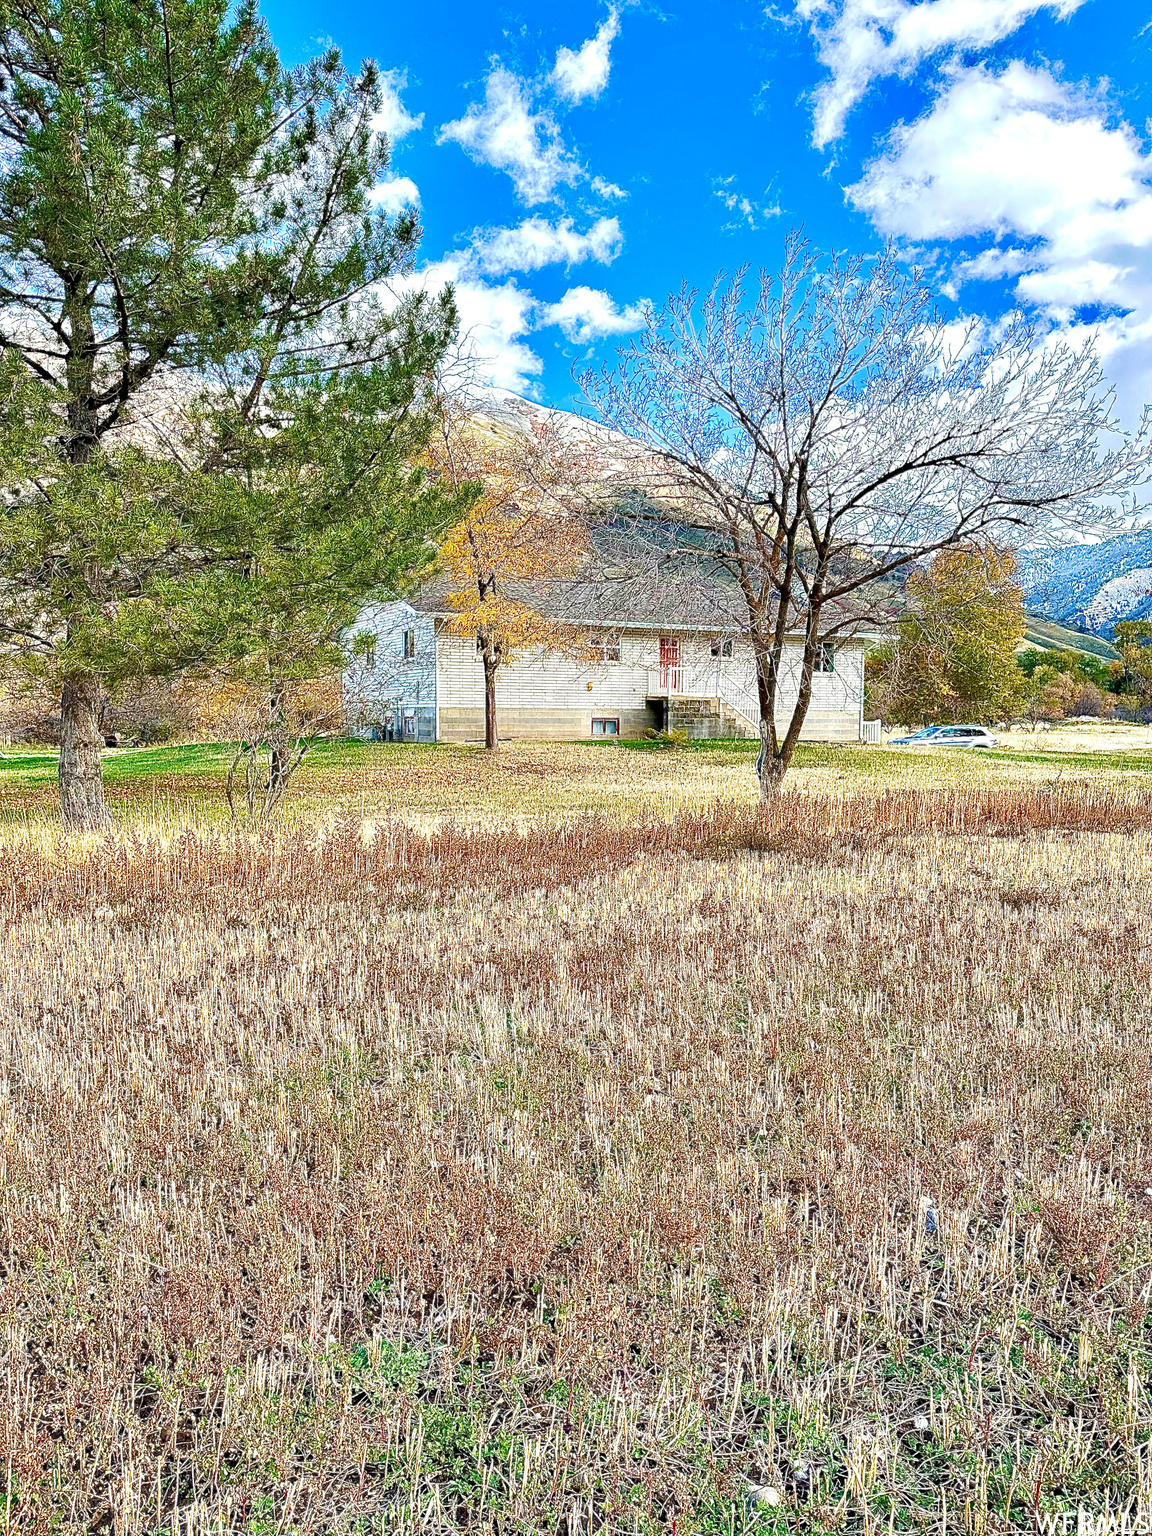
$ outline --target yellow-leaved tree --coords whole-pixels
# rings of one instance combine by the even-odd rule
[[[447,404],[429,457],[434,473],[456,491],[473,486],[476,495],[466,516],[451,529],[441,545],[439,563],[451,586],[446,598],[452,632],[474,639],[484,679],[486,749],[498,747],[496,680],[499,669],[519,654],[543,648],[567,652],[587,647],[578,627],[546,613],[549,583],[574,576],[591,553],[585,527],[569,499],[571,486],[579,479],[573,460],[581,451],[565,441],[548,418],[527,412],[508,425]]]
[[[868,659],[867,670],[872,707],[905,724],[996,721],[1015,714],[1027,690],[1027,681],[1016,663],[1016,652],[1025,635],[1022,591],[1017,579],[1017,561],[1012,549],[989,546],[944,548],[926,568],[913,572],[906,584],[907,609],[900,622],[897,642],[877,648]]]

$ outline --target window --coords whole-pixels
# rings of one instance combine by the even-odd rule
[[[410,629],[403,631],[403,655],[405,659],[412,659],[416,653],[416,638],[415,631]]]
[[[835,651],[833,645],[821,643],[818,647],[814,665],[814,672],[829,674],[834,672]]]
[[[599,663],[619,663],[621,659],[621,649],[619,639],[613,639],[601,637],[594,637],[589,644],[594,660]]]
[[[363,663],[365,670],[372,671],[376,670],[377,654],[376,640],[373,638],[366,643],[363,653]]]
[[[619,736],[619,718],[592,717],[592,736]]]
[[[733,640],[729,638],[722,638],[718,637],[711,640],[710,653],[713,658],[731,658],[733,654]]]

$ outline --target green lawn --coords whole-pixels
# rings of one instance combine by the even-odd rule
[[[672,811],[721,799],[752,800],[756,794],[752,763],[758,744],[745,740],[701,740],[666,749],[650,743],[507,743],[492,757],[477,746],[450,744],[374,744],[346,738],[314,742],[291,786],[281,814],[290,823],[330,814],[376,815],[390,813],[429,815],[488,813],[565,815],[584,810],[629,814]],[[842,793],[913,785],[925,788],[1103,774],[1145,780],[1152,775],[1152,752],[1062,751],[1044,748],[932,754],[899,749],[805,744],[797,752],[788,784],[804,791]],[[227,818],[225,780],[233,749],[225,743],[110,749],[104,760],[105,790],[112,810],[120,819],[215,823]],[[56,753],[49,748],[0,751],[0,822],[54,819],[56,814]]]
[[[227,771],[234,749],[230,743],[185,743],[176,745],[109,749],[103,758],[106,783],[162,775],[193,773],[222,777]],[[0,750],[0,772],[31,785],[47,780],[55,781],[57,773],[57,751],[49,747],[11,747]],[[307,762],[340,766],[365,759],[381,749],[373,744],[351,739],[324,739],[313,743],[309,750]]]
[[[1058,770],[1084,772],[1107,771],[1130,773],[1152,774],[1152,752],[1115,753],[1111,752],[1050,752],[992,751],[984,753],[989,758],[997,761],[1046,765]]]
[[[104,775],[107,782],[172,773],[220,773],[225,771],[230,757],[230,748],[224,744],[185,744],[177,746],[109,750],[104,757]],[[0,771],[6,775],[8,784],[18,780],[30,786],[47,781],[55,781],[57,774],[57,752],[50,748],[9,748],[0,753]]]
[[[187,744],[111,749],[104,756],[103,771],[107,796],[117,814],[195,815],[213,820],[227,815],[223,789],[234,748],[227,743]],[[0,822],[54,811],[57,779],[57,752],[49,747],[26,748],[14,747],[0,750]],[[382,749],[358,741],[326,740],[314,743],[299,776],[300,787],[315,787],[329,774],[363,765]]]

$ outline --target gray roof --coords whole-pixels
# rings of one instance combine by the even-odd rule
[[[598,628],[625,629],[737,631],[740,626],[734,601],[739,593],[720,584],[679,580],[658,582],[646,577],[603,575],[585,578],[560,578],[508,585],[507,592],[548,618],[561,623]],[[443,577],[428,583],[406,600],[423,612],[447,615],[452,611],[446,600],[451,586]]]
[[[721,556],[704,546],[690,547],[696,536],[671,525],[633,521],[623,517],[590,529],[590,553],[578,575],[508,585],[506,591],[545,617],[567,625],[614,630],[694,631],[737,634],[747,630],[747,612],[739,585],[723,566]],[[898,593],[890,582],[874,586],[856,609],[846,602],[827,614],[825,625],[848,621],[846,632],[872,633],[890,626],[899,613]],[[453,584],[442,574],[422,586],[408,601],[424,612],[447,615],[452,611],[446,600]],[[802,619],[797,615],[793,631],[802,631]]]
[[[740,634],[747,626],[741,593],[733,583],[676,578],[657,581],[648,576],[606,574],[582,578],[555,579],[508,585],[507,592],[550,620],[579,627],[614,630],[691,631]],[[446,599],[452,585],[442,577],[428,583],[406,599],[417,611],[446,616],[453,612]],[[889,615],[874,611],[845,632],[871,636],[887,627],[895,616],[895,610]],[[842,618],[851,617],[845,609]]]

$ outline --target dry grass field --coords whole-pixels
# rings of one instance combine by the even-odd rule
[[[491,763],[464,749],[332,749],[313,760],[282,829],[260,836],[228,830],[214,807],[219,755],[138,756],[110,782],[124,825],[106,841],[63,839],[46,816],[47,785],[32,757],[5,760],[0,791],[0,1323],[4,1350],[0,1530],[152,1536],[345,1532],[736,1533],[1031,1530],[1057,1510],[1150,1510],[1152,1499],[1152,756],[1138,750],[1057,764],[1025,743],[994,759],[812,750],[770,814],[755,808],[747,753],[523,747]]]

